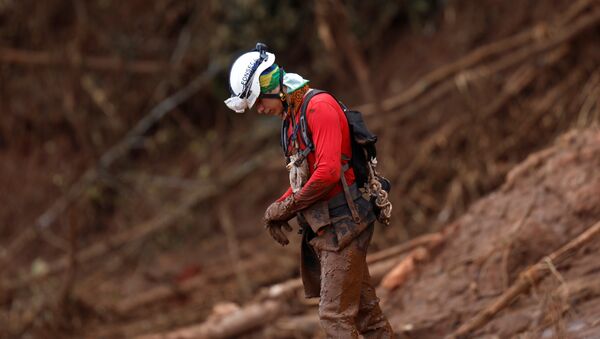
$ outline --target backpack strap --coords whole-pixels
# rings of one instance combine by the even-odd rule
[[[307,147],[301,153],[301,158],[305,158],[311,151],[314,151],[314,145],[312,141],[312,136],[308,127],[306,115],[306,110],[308,105],[313,96],[323,93],[327,93],[324,91],[315,89],[311,89],[306,95],[300,108],[300,132],[304,143]],[[280,144],[282,148],[284,155],[289,159],[288,155],[288,151],[289,145],[287,136],[290,126],[290,121],[286,119],[282,121],[280,137]]]
[[[306,147],[305,151],[310,149],[305,155],[314,150],[314,145],[312,141],[312,135],[308,127],[306,115],[306,111],[309,103],[311,99],[315,96],[323,93],[327,93],[326,91],[315,89],[313,89],[307,93],[304,99],[300,108],[300,131],[304,142],[307,147]]]
[[[349,162],[342,166],[340,180],[342,184],[344,195],[352,216],[354,223],[360,223],[361,219],[359,214],[358,209],[355,203],[349,186],[345,177],[345,171],[350,168]],[[344,155],[341,159],[345,159]]]
[[[297,160],[300,161],[315,149],[310,130],[309,130],[306,116],[306,112],[309,102],[314,96],[328,92],[316,89],[311,89],[306,95],[300,108],[300,132],[306,148],[301,153],[301,157]],[[351,212],[354,223],[360,223],[360,217],[357,206],[354,202],[353,195],[344,175],[346,171],[350,168],[349,163],[342,166],[340,180],[342,184],[344,196]],[[282,125],[281,136],[281,145],[286,155],[287,155],[288,146],[287,135],[289,124],[284,121]],[[348,110],[346,106],[338,100],[332,95],[332,97],[338,102],[345,115]],[[342,155],[342,160],[350,161],[350,159]]]
[[[280,144],[283,151],[283,153],[286,158],[286,163],[289,163],[288,148],[289,147],[287,137],[289,126],[287,119],[283,119],[281,128],[280,137]]]
[[[302,136],[307,146],[305,150],[307,155],[310,151],[314,150],[314,145],[312,141],[312,136],[308,128],[306,116],[306,109],[311,98],[319,94],[328,93],[321,90],[313,90],[308,93],[302,104],[301,109],[300,124]],[[347,162],[341,169],[340,180],[342,184],[343,192],[348,206],[351,212],[352,218],[355,223],[360,223],[361,221],[358,209],[355,203],[349,186],[345,177],[345,173],[350,167],[349,163],[350,159],[343,155],[341,161],[346,160]],[[344,112],[344,116],[346,114],[347,108],[340,102],[332,96],[338,103]],[[353,138],[351,134],[349,138]]]

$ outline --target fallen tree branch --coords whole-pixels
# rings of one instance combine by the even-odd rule
[[[415,271],[417,263],[423,262],[429,258],[429,251],[423,247],[418,247],[409,253],[403,260],[387,273],[386,273],[381,282],[381,286],[390,291],[402,286]]]
[[[477,68],[462,70],[469,81],[473,81],[477,79],[488,78],[522,62],[558,47],[599,24],[600,22],[600,9],[591,14],[584,16],[569,27],[567,27],[559,31],[551,38],[533,45],[522,48],[488,65],[478,66]],[[456,86],[453,81],[445,80],[439,86],[435,86],[428,95],[420,100],[415,99],[410,101],[411,105],[405,110],[394,113],[386,123],[396,123],[403,119],[413,115],[422,110],[441,98],[452,90]],[[385,100],[382,106],[384,112],[390,112],[401,107],[398,104],[386,105]],[[359,106],[358,110],[369,108],[365,106]],[[500,102],[494,106],[504,104]]]
[[[323,332],[322,331],[318,314],[316,311],[310,311],[306,314],[283,317],[271,325],[265,328],[264,333],[265,337],[275,339],[279,338],[283,339],[294,338],[320,338],[315,334]]]
[[[224,338],[241,334],[249,329],[243,328],[239,328],[235,319],[242,316],[247,317],[245,314],[254,314],[253,309],[273,307],[280,311],[274,316],[270,316],[254,320],[247,319],[246,321],[252,323],[252,329],[260,328],[269,325],[281,317],[290,314],[286,311],[286,306],[290,298],[296,298],[302,286],[302,279],[292,279],[285,282],[274,285],[262,291],[256,301],[248,306],[245,306],[235,313],[227,316],[233,318],[229,320],[216,321],[210,318],[203,323],[189,328],[182,329],[156,336],[142,337],[146,339],[161,338]],[[372,285],[377,285],[389,271],[399,263],[400,259],[396,257],[390,257],[382,256],[380,260],[372,263],[369,267]],[[305,317],[304,321],[301,321],[297,324],[288,322],[285,326],[289,329],[300,324],[305,324],[308,328],[312,328],[316,324],[318,329],[318,316],[314,315]],[[213,334],[216,332],[202,332],[207,330],[216,331],[215,326],[221,326],[219,334]],[[232,326],[232,328],[225,328],[228,326]],[[225,332],[227,335],[220,334]]]
[[[540,38],[547,34],[548,26],[544,22],[514,36],[480,47],[454,63],[439,68],[429,73],[400,94],[383,100],[381,106],[385,113],[402,107],[417,100],[424,94],[440,84],[445,83],[453,76],[466,71],[484,60],[493,56],[516,48],[525,46],[532,41],[540,40],[540,42],[516,51],[494,63],[492,67],[481,67],[472,73],[480,77],[485,77],[505,69],[529,57],[534,56],[553,48],[575,37],[585,31],[597,25],[600,20],[600,10],[579,19],[569,26],[559,26],[568,22],[559,21],[556,36],[544,41]],[[374,103],[364,104],[355,108],[367,115],[376,114]],[[448,84],[437,90],[435,96],[439,97],[453,88],[453,84]]]
[[[546,261],[548,260],[555,265],[564,260],[577,250],[600,234],[600,222],[598,222],[563,246],[520,274],[516,282],[490,305],[463,324],[447,338],[461,338],[466,336],[485,325],[500,311],[509,305],[521,294],[529,290],[530,287],[534,285],[547,275],[550,270]]]
[[[103,57],[95,56],[84,56],[77,58],[70,58],[66,55],[47,51],[35,51],[4,47],[0,49],[0,63],[15,64],[23,64],[35,66],[69,66],[80,67],[84,69],[118,72],[125,72],[141,74],[153,74],[171,71],[173,67],[169,63],[160,61],[148,60],[126,60],[122,58],[114,56]]]
[[[112,237],[105,241],[94,244],[79,252],[77,256],[77,263],[80,264],[102,256],[112,250],[120,247],[127,243],[141,239],[167,227],[171,226],[175,220],[186,214],[192,207],[201,202],[211,198],[227,190],[236,185],[242,180],[263,164],[265,159],[270,156],[270,152],[266,151],[261,154],[255,155],[253,159],[237,167],[233,170],[225,174],[214,183],[206,186],[205,189],[200,189],[190,194],[184,201],[180,203],[169,213],[158,217]],[[27,285],[32,282],[60,272],[68,267],[68,255],[63,257],[49,264],[49,268],[44,274],[38,275],[27,274],[15,282],[5,281],[7,291]]]
[[[213,338],[222,338],[239,334],[246,330],[246,325],[240,326],[238,322],[252,323],[252,328],[262,327],[280,317],[284,315],[285,306],[290,298],[296,298],[302,286],[302,279],[296,278],[269,287],[262,290],[254,302],[227,316],[233,319],[216,321],[210,318],[202,324],[159,335],[145,337],[141,338],[188,338],[192,337]],[[400,245],[373,254],[367,257],[372,284],[377,285],[389,271],[399,263],[399,255],[417,248],[427,248],[431,250],[441,244],[443,240],[443,235],[437,233],[422,236]],[[190,293],[193,289],[202,287],[204,279],[197,278],[176,289],[165,287],[156,288],[152,293],[145,293],[139,298],[135,298],[126,303],[120,303],[117,310],[128,312],[142,305],[146,305],[150,302],[173,296],[178,292]],[[279,310],[277,315],[264,317],[260,319],[244,320],[237,318],[253,317],[257,308],[269,308],[270,306]],[[215,328],[220,326],[217,333]]]
[[[524,60],[555,48],[562,44],[567,42],[590,29],[596,26],[600,23],[600,10],[596,10],[590,14],[582,17],[573,24],[563,28],[559,28],[550,38],[517,51],[508,56],[503,58],[489,66],[481,66],[479,71],[476,70],[475,73],[482,77],[488,77],[501,71],[513,66],[518,63]]]
[[[158,286],[141,292],[125,299],[121,299],[116,303],[103,305],[105,308],[110,309],[121,315],[126,315],[131,314],[144,307],[162,302],[179,297],[190,297],[193,293],[201,290],[206,286],[207,280],[207,276],[198,276],[180,283],[171,283]],[[258,270],[265,267],[269,263],[262,261],[256,261],[255,260],[242,263],[239,269],[246,271]],[[210,275],[210,281],[216,280],[221,281],[228,279],[236,273],[233,267],[227,267],[215,275]]]
[[[172,332],[139,337],[139,339],[178,338],[225,338],[234,337],[249,330],[263,327],[287,314],[286,309],[289,299],[297,297],[302,285],[301,279],[297,278],[267,288],[262,291],[256,301],[225,316],[211,317],[201,324],[176,330]],[[376,286],[385,274],[399,262],[398,258],[392,257],[376,262],[369,267],[372,283]],[[200,288],[201,284],[189,281],[196,288]],[[318,317],[312,320],[306,320],[310,323],[318,322]],[[277,309],[276,314],[271,314],[271,309]]]
[[[241,264],[242,262],[240,254],[240,248],[236,233],[235,227],[231,218],[231,210],[226,202],[224,200],[218,204],[217,211],[219,223],[227,239],[227,247],[231,262],[231,266],[234,267],[235,274],[243,301],[249,299],[251,295],[251,287],[245,269]]]
[[[435,86],[462,71],[471,67],[484,60],[493,56],[524,45],[529,42],[545,28],[545,24],[538,24],[538,25],[525,31],[505,39],[488,44],[476,49],[459,60],[436,69],[422,77],[414,84],[398,95],[384,99],[381,106],[385,112],[393,109],[397,109],[417,99]],[[358,106],[357,110],[362,111],[367,115],[375,113],[375,107],[373,103]]]
[[[402,254],[419,247],[426,247],[431,249],[439,245],[443,240],[443,235],[440,233],[433,233],[420,236],[393,247],[388,248],[378,252],[368,255],[366,259],[373,282],[377,283],[389,269],[393,267],[398,262],[397,257]],[[302,286],[302,281],[298,278],[294,278],[271,286],[263,290],[259,295],[259,299],[272,299],[285,297],[296,293]],[[383,263],[380,265],[374,265],[374,264]]]
[[[40,229],[48,228],[70,205],[74,201],[85,191],[85,189],[97,179],[102,171],[109,167],[115,160],[122,156],[138,143],[144,133],[166,114],[179,105],[191,97],[210,79],[215,76],[220,68],[217,63],[212,63],[205,71],[186,86],[161,102],[157,105],[142,119],[114,146],[104,153],[96,165],[88,169],[84,173],[69,189],[66,194],[58,199],[41,215],[37,218],[34,226],[26,229],[11,241],[11,246],[7,248],[6,252],[2,261],[7,261],[7,259],[15,255],[23,246],[36,237],[36,227]]]
[[[201,324],[180,329],[170,332],[162,334],[147,335],[136,337],[138,339],[173,339],[196,338],[212,339],[229,338],[234,337],[240,334],[261,326],[265,323],[273,320],[280,315],[284,307],[283,303],[270,300],[262,303],[255,303],[241,309],[236,310],[228,314],[221,317],[213,317]]]
[[[431,249],[436,247],[441,244],[444,240],[444,236],[440,233],[432,233],[430,234],[426,234],[412,239],[396,246],[385,249],[367,256],[367,263],[373,263],[394,257],[420,247],[425,247]]]

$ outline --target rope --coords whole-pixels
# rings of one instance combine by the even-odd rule
[[[380,209],[379,214],[377,217],[378,221],[389,227],[390,223],[392,209],[392,205],[388,198],[388,194],[382,187],[382,183],[377,179],[381,176],[377,173],[376,168],[377,162],[376,158],[374,158],[368,162],[369,174],[369,184],[368,188],[370,196],[375,197],[375,202],[376,206]]]

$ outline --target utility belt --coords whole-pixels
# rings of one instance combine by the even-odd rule
[[[347,206],[354,222],[358,224],[362,222],[355,201],[362,197],[356,183],[348,186],[344,173],[350,168],[348,164],[344,164],[341,169],[341,176],[340,180],[342,185],[343,191],[331,198],[332,199],[317,202],[303,211],[299,212],[301,219],[307,223],[315,233],[322,227],[331,224],[330,211],[332,212],[333,216],[337,217],[335,209],[342,209],[341,206]]]
[[[333,197],[327,201],[328,206],[329,210],[332,210],[341,206],[344,206],[348,204],[344,191],[341,191]],[[353,184],[349,186],[349,190],[352,201],[356,200],[357,198],[361,197],[361,194],[356,183],[353,183]]]

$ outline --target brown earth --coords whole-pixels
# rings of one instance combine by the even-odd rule
[[[67,65],[8,61],[7,49],[1,49],[0,190],[10,193],[0,195],[0,263],[3,268],[0,295],[0,337],[126,337],[161,332],[203,322],[224,301],[241,305],[255,301],[262,288],[298,276],[298,237],[291,236],[291,245],[281,249],[264,233],[259,221],[264,209],[287,185],[277,144],[278,124],[250,114],[233,116],[222,107],[223,74],[209,78],[211,84],[170,112],[106,166],[100,166],[101,160],[150,110],[207,68],[206,37],[221,34],[211,30],[223,14],[213,5],[160,1],[150,8],[144,0],[113,5],[110,1],[89,2],[87,9],[54,0],[42,3],[5,1],[0,4],[1,40],[9,47],[64,52]],[[315,87],[332,89],[344,101],[367,112],[367,120],[380,137],[380,170],[393,181],[394,226],[377,230],[371,249],[372,253],[442,228],[451,236],[429,264],[416,263],[418,274],[394,292],[382,291],[385,306],[395,328],[414,338],[445,334],[473,315],[514,281],[519,272],[571,238],[597,219],[597,177],[591,172],[582,184],[576,172],[598,167],[575,148],[592,148],[598,132],[584,130],[600,122],[600,47],[598,43],[598,1],[488,1],[448,1],[419,31],[391,25],[364,54],[383,111],[376,113],[350,75],[308,67],[302,43],[291,50],[289,70],[306,70]],[[568,312],[552,292],[560,284],[548,276],[533,296],[523,297],[484,328],[485,333],[506,336],[527,331],[534,337],[598,325],[596,320],[586,318],[597,292],[578,279],[586,275],[594,278],[592,251],[569,260],[569,266],[556,266],[562,277],[576,289]],[[194,31],[191,47],[174,72],[162,73],[80,68],[67,63],[82,55],[119,55],[124,58],[166,60],[186,30]],[[531,153],[552,144],[558,135],[577,127],[581,135],[562,137],[550,155],[537,155],[542,175],[528,162],[507,174]],[[74,197],[48,227],[38,227],[41,216],[74,192]],[[304,314],[306,305],[301,301],[292,302],[292,314]],[[315,43],[311,61],[328,52]],[[88,168],[94,175],[78,190]],[[248,335],[258,337],[270,333],[267,328]],[[579,158],[556,160],[563,152]],[[184,21],[195,7],[197,19]],[[574,320],[581,311],[584,327]]]
[[[397,331],[408,338],[439,338],[448,334],[495,300],[514,283],[519,273],[552,253],[600,220],[600,131],[596,130],[573,131],[560,138],[553,147],[531,155],[508,174],[507,179],[500,189],[477,202],[463,216],[442,230],[447,240],[443,247],[430,262],[419,266],[418,271],[403,287],[384,295],[385,310]],[[474,335],[505,338],[523,335],[527,338],[600,338],[600,261],[597,254],[600,249],[600,236],[596,236],[565,260],[555,265],[556,272],[551,273],[530,291],[526,291]]]
[[[427,247],[427,241],[415,246],[411,252],[392,257],[393,265],[379,263],[375,257],[383,255],[373,253],[368,259],[374,281],[380,281],[381,265],[388,274],[377,290],[383,308],[399,338],[498,338],[600,338],[600,263],[597,252],[600,248],[600,129],[571,131],[557,140],[552,147],[533,154],[511,171],[500,189],[473,204],[464,215],[442,229],[438,237],[431,238],[435,245]],[[218,304],[204,323],[144,338],[225,338],[230,337],[253,338],[324,338],[317,321],[316,303],[304,302],[299,292],[300,282],[296,279],[266,288],[252,302],[241,306],[223,303]],[[405,270],[405,277],[399,281],[391,278],[394,266]],[[473,321],[485,314],[484,321]],[[405,265],[408,259],[415,264]]]

